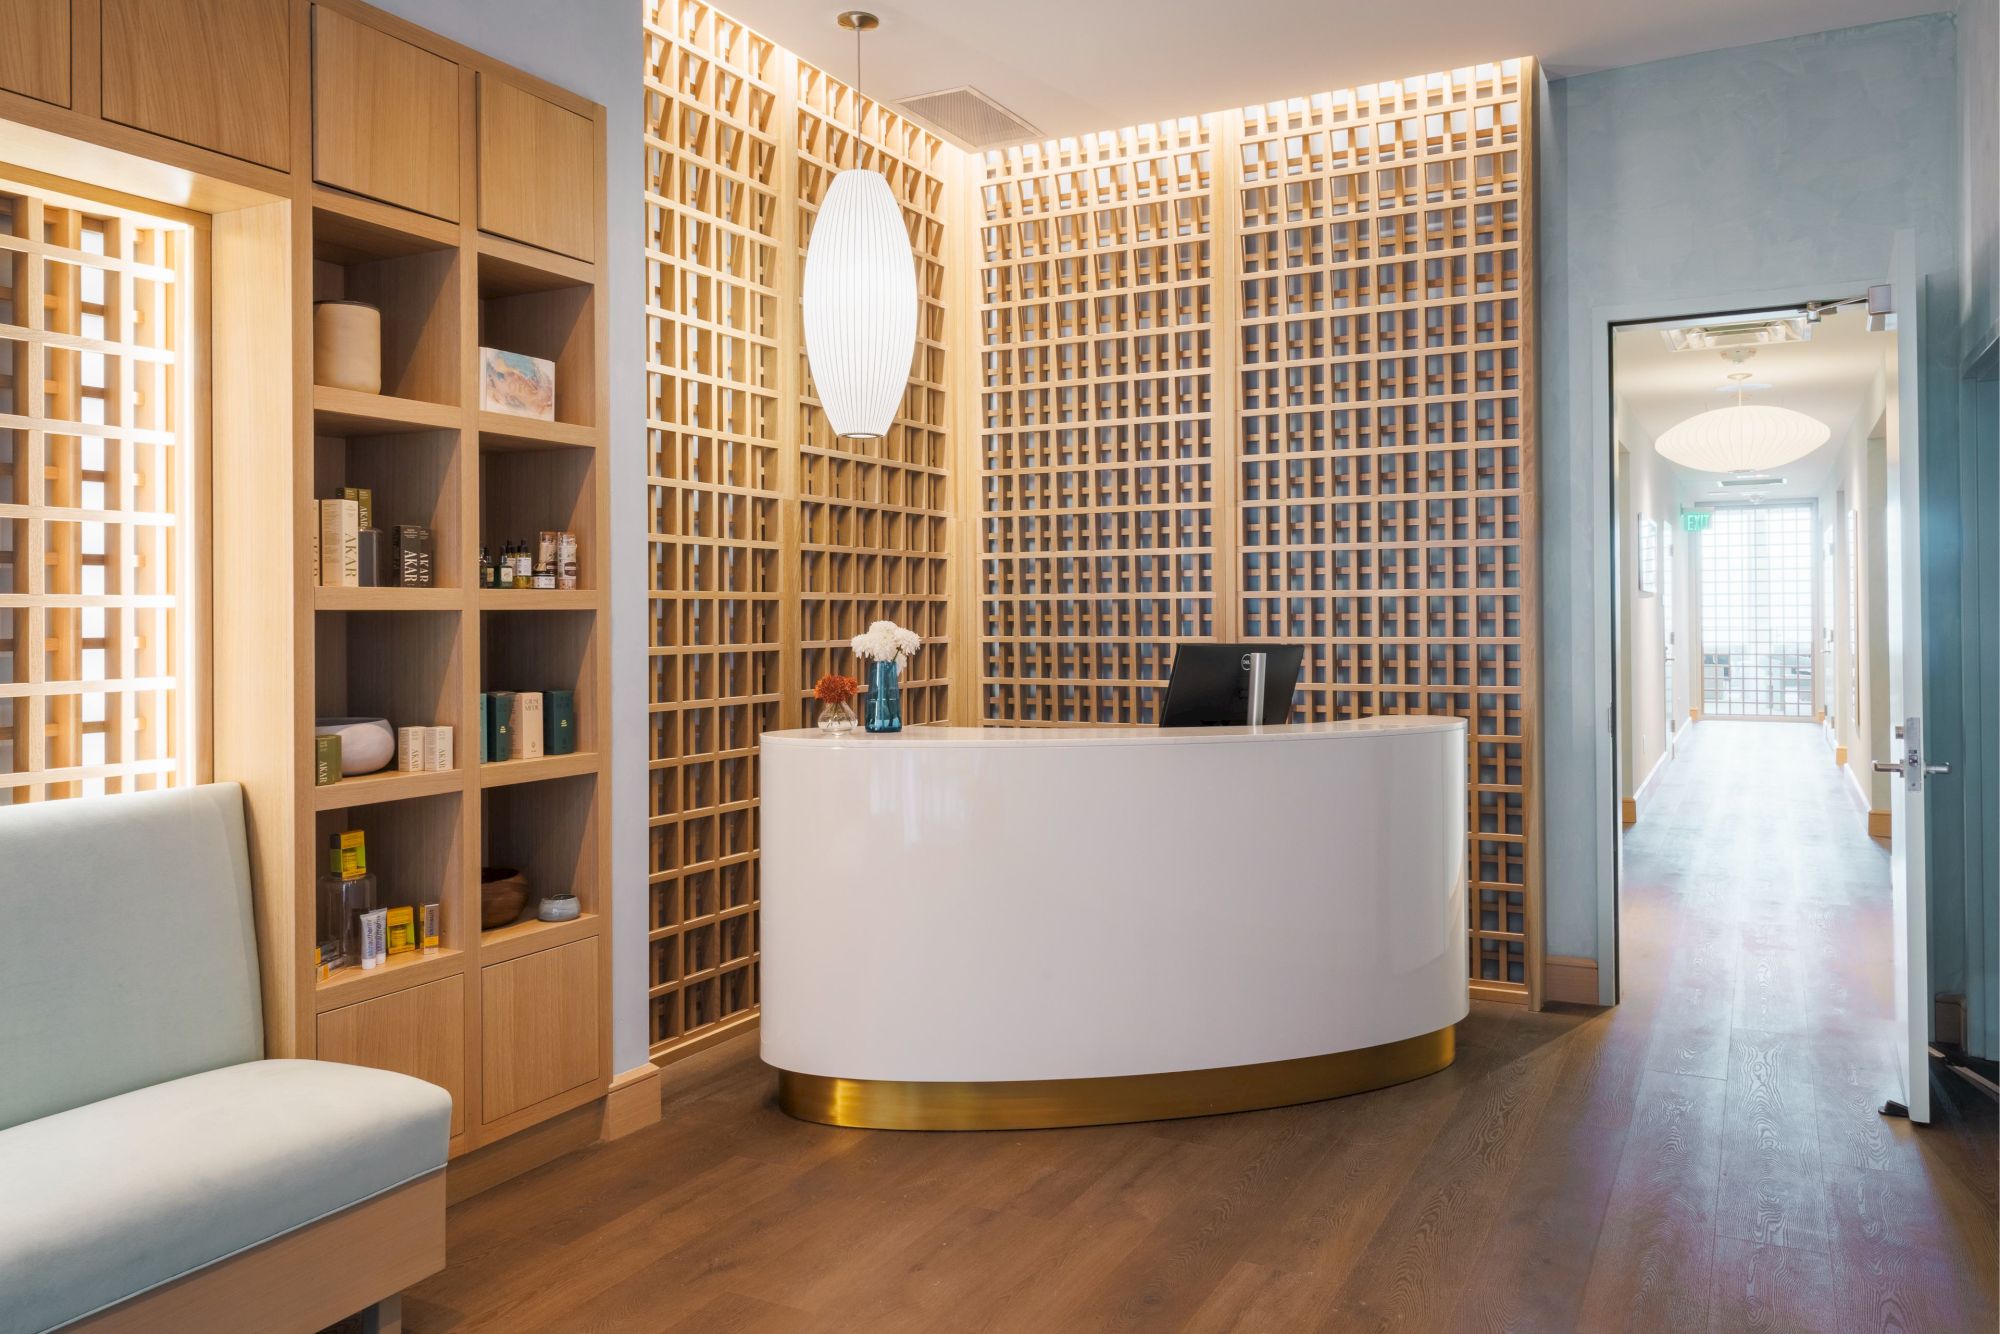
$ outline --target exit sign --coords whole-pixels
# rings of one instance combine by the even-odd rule
[[[1683,510],[1681,514],[1682,524],[1684,531],[1692,533],[1709,529],[1712,515],[1709,511],[1695,510]]]

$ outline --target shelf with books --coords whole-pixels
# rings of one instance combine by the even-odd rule
[[[455,612],[461,609],[463,594],[457,588],[349,587],[321,587],[314,589],[314,608],[319,611],[426,611]]]
[[[560,755],[544,755],[526,759],[488,761],[478,766],[478,781],[482,789],[571,777],[594,772],[602,758],[592,750]]]
[[[358,550],[356,568],[346,576],[322,561],[322,587],[341,587],[342,577],[357,581],[344,587],[448,589],[467,583],[460,559],[465,470],[456,429],[349,435],[317,426],[313,443],[313,495],[316,501],[355,499],[359,508],[350,516],[358,537],[361,529],[375,530],[367,549]],[[315,510],[311,517],[323,551],[333,550],[333,525],[347,521]]]
[[[478,620],[481,641],[480,688],[482,692],[572,692],[576,752],[597,750],[597,704],[594,688],[601,650],[598,614],[589,610],[532,611],[481,611]]]

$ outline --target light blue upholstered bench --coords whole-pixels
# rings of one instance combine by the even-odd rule
[[[396,1327],[401,1289],[442,1267],[449,1096],[439,1087],[395,1073],[326,1062],[266,1059],[241,789],[223,785],[0,809],[0,1334],[68,1327],[91,1330],[316,1330],[372,1305],[381,1328]]]

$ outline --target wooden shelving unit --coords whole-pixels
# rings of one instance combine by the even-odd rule
[[[268,203],[217,220],[217,694],[232,711],[218,726],[218,776],[239,778],[250,798],[270,1054],[343,1060],[403,1070],[452,1092],[454,1155],[600,1098],[610,1085],[607,545],[603,109],[353,0],[268,0],[290,10],[292,167]],[[440,903],[443,948],[317,979],[313,959],[316,884],[330,835],[360,828],[386,904]],[[371,489],[378,528],[417,522],[433,531],[434,587],[318,587],[309,571],[314,502],[348,485]],[[384,772],[313,786],[312,721],[334,715],[384,716],[394,725],[451,725],[456,768],[442,772]],[[580,736],[577,754],[489,765],[480,763],[479,695],[497,690],[573,690]],[[362,393],[313,382],[313,301],[362,299],[383,314],[382,392]],[[580,588],[570,591],[481,590],[477,552],[546,529],[578,533]],[[479,410],[480,345],[550,357],[558,366],[558,421],[532,421]],[[521,920],[491,932],[480,929],[481,866],[519,867],[532,886]],[[483,118],[498,98],[512,123],[541,118],[550,137],[533,152],[481,153]],[[531,160],[560,146],[596,185],[556,194]],[[554,925],[533,916],[538,895],[575,892],[583,915]]]

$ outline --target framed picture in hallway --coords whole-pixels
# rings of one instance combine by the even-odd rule
[[[1641,595],[1653,595],[1657,592],[1659,535],[1659,528],[1655,519],[1640,513],[1637,525],[1638,548],[1637,561],[1639,591]]]

